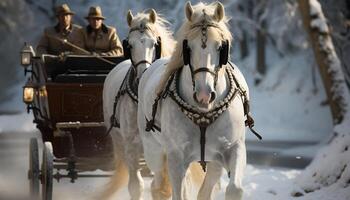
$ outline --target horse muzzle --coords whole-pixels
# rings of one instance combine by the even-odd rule
[[[204,106],[206,107],[213,102],[216,98],[216,93],[215,91],[211,91],[201,90],[198,92],[194,92],[193,97],[196,102],[197,103],[202,106]]]

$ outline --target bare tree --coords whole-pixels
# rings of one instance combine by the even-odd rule
[[[241,59],[243,59],[249,55],[248,42],[248,36],[245,29],[241,28],[241,37],[239,39],[240,47],[240,51]],[[242,3],[240,3],[239,5],[238,3],[238,8],[239,12],[244,13],[246,13],[247,7],[247,6]],[[243,26],[242,22],[238,22],[238,27],[242,27]]]
[[[337,124],[341,123],[344,118],[346,111],[346,107],[348,102],[346,102],[348,93],[342,71],[340,62],[334,48],[327,23],[322,11],[320,4],[315,0],[298,0],[299,6],[300,11],[302,16],[304,26],[309,36],[310,41],[315,57],[316,62],[318,65],[319,69],[323,82],[325,88],[333,119],[333,123]]]
[[[321,5],[324,9],[324,13],[330,26],[332,39],[334,43],[337,54],[341,62],[343,71],[348,88],[350,91],[350,57],[348,56],[350,53],[350,0],[338,0],[336,4],[331,0],[319,0]]]
[[[256,61],[256,66],[257,70],[261,75],[265,75],[266,73],[266,61],[265,57],[266,41],[266,28],[267,30],[266,23],[266,15],[267,9],[266,11],[267,0],[262,0],[264,1],[260,1],[256,2],[256,7],[254,11],[255,17],[255,19],[259,25],[260,28],[256,29],[256,36],[257,46],[256,51],[257,49],[256,56],[257,60]],[[261,81],[260,80],[256,80],[256,84],[257,84]]]

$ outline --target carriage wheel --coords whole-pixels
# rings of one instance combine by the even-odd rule
[[[42,199],[45,200],[52,200],[53,180],[53,153],[52,146],[51,142],[45,142],[44,146],[43,155],[43,159],[41,171],[42,173]]]
[[[32,199],[37,199],[39,194],[39,178],[40,174],[39,167],[39,159],[38,142],[36,138],[32,138],[30,139],[29,154],[29,165],[28,178],[30,182],[30,194]]]

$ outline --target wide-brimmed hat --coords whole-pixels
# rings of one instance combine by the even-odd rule
[[[98,6],[94,7],[96,6],[91,6],[93,7],[90,7],[89,11],[88,16],[84,17],[87,19],[92,18],[104,19],[103,20],[106,18],[102,15],[102,11],[100,7]]]
[[[74,15],[75,13],[71,11],[68,5],[67,4],[63,4],[59,6],[57,6],[55,12],[56,10],[56,16],[63,15]]]

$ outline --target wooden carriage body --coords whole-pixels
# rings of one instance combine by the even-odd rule
[[[107,170],[113,168],[113,147],[110,135],[106,134],[106,128],[104,124],[102,100],[102,93],[104,80],[111,69],[118,63],[124,60],[122,57],[108,57],[100,58],[88,56],[68,56],[63,59],[56,56],[44,55],[45,56],[32,58],[32,74],[26,85],[34,88],[34,99],[29,108],[33,111],[34,117],[34,121],[41,133],[43,142],[51,142],[55,161],[65,163],[69,161],[73,162],[76,168],[80,170],[89,170],[100,169]]]

